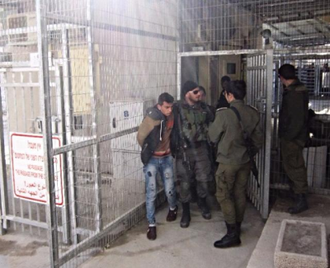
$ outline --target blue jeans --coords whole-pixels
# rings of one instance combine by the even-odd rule
[[[173,168],[173,160],[172,156],[167,156],[161,158],[151,157],[147,165],[144,166],[143,170],[145,175],[146,183],[146,203],[147,219],[150,224],[156,224],[155,215],[155,202],[157,194],[157,183],[156,179],[158,172],[160,175],[164,185],[165,191],[170,208],[175,208],[176,204],[176,192],[174,183]]]

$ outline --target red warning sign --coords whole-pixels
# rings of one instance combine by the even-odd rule
[[[11,133],[10,136],[11,161],[14,196],[18,198],[24,199],[39,203],[47,203],[47,194],[46,183],[44,175],[44,161],[43,140],[43,136],[39,135],[22,133]],[[54,168],[55,193],[56,203],[57,206],[63,206],[63,180],[62,159],[62,155],[58,155],[53,158]],[[57,148],[61,146],[61,141],[60,137],[53,137],[53,148]]]

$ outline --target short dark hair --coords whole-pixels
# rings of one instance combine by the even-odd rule
[[[167,92],[163,92],[165,93],[160,94],[158,98],[158,103],[159,105],[163,105],[163,102],[172,103],[174,102],[174,97],[168,93]]]
[[[229,76],[223,76],[221,79],[221,84],[223,84],[225,82],[230,82],[231,80]]]
[[[279,75],[283,77],[285,79],[296,79],[295,67],[293,65],[289,64],[285,64],[281,66],[278,71]]]
[[[239,100],[243,100],[246,94],[246,83],[242,80],[237,80],[229,82],[228,87],[224,90],[228,93],[232,93],[235,98],[235,99]]]

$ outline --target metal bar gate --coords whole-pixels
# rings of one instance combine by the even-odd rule
[[[273,51],[268,49],[265,53],[257,55],[247,55],[247,103],[257,108],[260,113],[260,117],[263,123],[264,139],[264,146],[257,156],[257,164],[260,176],[259,181],[260,185],[260,189],[259,189],[255,180],[251,177],[248,186],[248,195],[255,206],[260,212],[263,218],[266,219],[269,213],[269,190],[270,178],[271,148],[272,121],[271,121],[273,86],[273,74],[272,70],[273,62]]]
[[[259,178],[260,188],[258,188],[255,179],[251,177],[248,186],[248,196],[263,218],[267,219],[269,212],[269,190],[271,153],[270,155],[272,127],[271,121],[273,82],[273,72],[272,68],[273,64],[273,54],[272,50],[233,50],[229,51],[217,51],[183,52],[178,54],[178,73],[177,77],[178,81],[177,96],[180,97],[181,81],[182,58],[187,57],[206,57],[217,56],[240,55],[246,55],[247,57],[246,75],[247,83],[247,103],[255,107],[259,110],[261,119],[263,123],[264,139],[264,145],[257,157],[257,163],[259,171]]]

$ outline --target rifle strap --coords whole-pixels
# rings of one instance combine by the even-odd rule
[[[233,112],[236,114],[237,117],[243,132],[245,134],[248,136],[248,134],[245,129],[243,123],[242,123],[240,115],[238,111],[235,107],[231,106],[230,105],[230,109],[234,111]]]
[[[235,107],[231,106],[230,105],[230,109],[235,113],[237,117],[243,132],[243,137],[245,140],[245,141],[250,137],[248,133],[245,129],[241,120],[241,119],[240,115],[238,111]],[[256,177],[256,180],[258,188],[260,187],[260,185],[258,180]],[[253,158],[250,157],[250,161],[253,163],[255,163]]]

